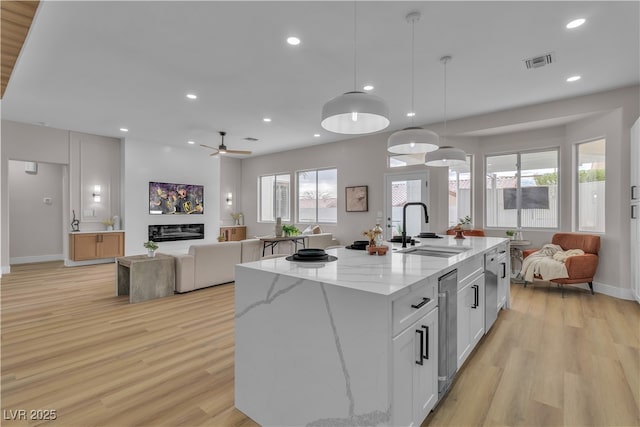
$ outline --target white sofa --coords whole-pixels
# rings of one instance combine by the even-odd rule
[[[258,239],[249,239],[244,241],[234,242],[224,242],[194,245],[190,246],[187,254],[174,254],[176,261],[175,265],[176,269],[175,288],[176,292],[181,293],[188,292],[193,290],[234,281],[235,264],[254,261],[260,259],[261,244]]]
[[[312,234],[306,235],[306,239],[305,244],[306,248],[312,248],[325,249],[326,247],[339,245],[341,243],[333,237],[332,233],[320,233],[318,234]]]

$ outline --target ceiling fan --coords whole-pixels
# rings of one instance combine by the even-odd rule
[[[221,143],[217,148],[209,146],[204,144],[200,144],[200,146],[214,150],[216,150],[209,156],[214,156],[220,154],[238,154],[247,155],[252,153],[251,151],[241,150],[232,150],[228,149],[224,143],[224,137],[227,133],[223,131],[218,132],[220,133],[222,139]]]

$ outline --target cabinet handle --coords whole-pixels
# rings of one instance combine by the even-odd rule
[[[423,356],[424,359],[429,360],[429,327],[424,325],[422,325],[422,328],[425,329],[426,334],[425,341],[425,346],[426,350]]]
[[[631,186],[631,199],[633,200],[635,200],[639,197],[636,195],[636,191],[638,187],[636,185],[632,185],[634,186]]]
[[[502,277],[500,278],[506,278],[506,263],[501,263],[502,267]]]
[[[472,287],[474,291],[474,301],[472,306],[471,307],[472,309],[476,309],[478,306],[478,292],[479,288],[478,285],[472,285]]]
[[[412,304],[411,307],[415,309],[418,309],[422,307],[430,301],[430,299],[426,297],[423,297],[421,302],[418,304]]]
[[[414,362],[419,365],[423,365],[423,361],[424,343],[424,333],[421,329],[416,329],[416,334],[417,332],[420,336],[419,340],[420,344],[420,349],[418,357],[416,361]]]
[[[637,219],[637,216],[636,211],[637,205],[631,205],[631,219]]]

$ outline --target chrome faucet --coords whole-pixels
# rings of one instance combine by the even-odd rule
[[[425,223],[429,223],[427,208],[426,204],[425,204],[421,202],[406,202],[403,208],[403,217],[402,240],[402,248],[406,248],[406,210],[408,206],[414,205],[418,205],[423,207],[424,209],[425,219]]]

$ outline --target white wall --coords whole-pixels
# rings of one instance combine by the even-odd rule
[[[242,201],[240,196],[240,192],[242,188],[242,159],[232,158],[225,156],[219,157],[220,161],[220,196],[219,200],[220,206],[220,225],[230,226],[234,224],[234,221],[230,213],[243,213]],[[226,201],[228,193],[232,193],[232,204],[228,205]]]
[[[611,91],[450,121],[447,125],[447,142],[474,155],[474,197],[473,222],[478,229],[484,225],[484,155],[553,147],[560,147],[561,177],[561,209],[559,230],[545,231],[524,231],[525,236],[536,247],[549,242],[554,231],[572,231],[572,207],[571,198],[573,145],[581,140],[605,136],[607,140],[607,194],[607,234],[603,236],[599,267],[595,280],[597,290],[622,298],[631,298],[628,255],[612,246],[626,248],[629,244],[628,196],[629,168],[629,130],[640,111],[640,86],[632,86]],[[272,232],[273,224],[257,224],[257,180],[260,175],[332,166],[338,167],[338,191],[339,201],[337,226],[325,227],[345,243],[358,239],[361,231],[374,223],[376,211],[383,210],[383,179],[385,172],[398,171],[386,169],[386,141],[390,133],[386,132],[339,142],[246,159],[242,161],[243,176],[242,199],[250,234],[268,234]],[[443,232],[447,227],[448,181],[446,168],[430,168],[430,198],[428,202],[431,230]],[[369,212],[358,214],[344,212],[344,186],[369,185]],[[425,126],[439,133],[444,130],[441,122]],[[504,237],[504,229],[487,230],[488,235]],[[406,171],[419,170],[420,165],[402,169]]]
[[[2,120],[1,135],[2,143],[1,160],[1,194],[0,198],[4,201],[1,206],[0,217],[0,262],[2,275],[10,272],[10,259],[9,204],[7,203],[9,191],[9,182],[8,178],[9,166],[9,160],[33,161],[60,164],[69,164],[69,131]]]
[[[98,181],[106,183],[104,195],[110,202],[101,213],[92,220],[82,220],[80,226],[83,231],[104,230],[104,225],[99,221],[120,211],[120,140],[118,139],[22,123],[3,120],[1,132],[2,146],[1,160],[2,172],[2,199],[7,200],[10,194],[21,189],[10,186],[8,178],[10,160],[31,161],[61,165],[62,177],[62,193],[61,204],[62,220],[58,226],[61,237],[62,253],[68,258],[68,241],[67,234],[70,230],[71,213],[74,209],[79,220],[88,200],[86,191]],[[0,229],[1,245],[0,256],[1,270],[3,274],[10,273],[10,258],[15,258],[11,251],[10,245],[11,235],[9,231],[11,218],[9,214],[9,204],[3,202],[0,213]],[[41,255],[38,253],[21,254],[20,258]],[[66,265],[74,265],[69,260],[65,259]]]
[[[205,242],[215,242],[218,235],[220,216],[220,160],[216,157],[211,157],[195,147],[180,148],[154,143],[130,139],[126,139],[123,144],[124,150],[124,170],[123,181],[124,193],[123,226],[125,230],[125,255],[142,254],[146,252],[142,244],[148,240],[148,226],[155,224],[182,224],[205,223],[205,239],[170,242],[159,242],[160,251],[173,252],[186,251],[191,244],[200,244]],[[204,215],[149,215],[148,185],[150,181],[183,184],[193,184],[204,185]]]
[[[10,190],[8,198],[10,221],[10,260],[11,264],[57,260],[64,260],[62,227],[63,221],[63,166],[58,164],[42,163],[37,163],[37,174],[25,173],[25,162],[10,160],[8,177]],[[42,201],[46,197],[51,198],[51,204],[47,204]]]

